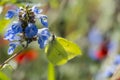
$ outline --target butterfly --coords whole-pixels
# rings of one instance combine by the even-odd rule
[[[56,37],[53,35],[52,39],[46,47],[45,50],[45,52],[49,61],[53,64],[56,65],[62,65],[66,63],[67,63],[67,61],[77,56],[82,54],[80,47],[76,44],[70,41],[60,37]]]

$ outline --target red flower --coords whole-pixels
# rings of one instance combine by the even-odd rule
[[[18,64],[22,64],[27,62],[32,61],[36,59],[38,54],[37,53],[35,50],[29,50],[25,51],[19,54],[15,59]]]
[[[97,59],[101,60],[105,58],[107,56],[108,52],[108,47],[109,41],[104,41],[100,46],[99,50],[98,50],[96,55]]]

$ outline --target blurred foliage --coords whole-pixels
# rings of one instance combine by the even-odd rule
[[[0,0],[0,5],[3,5],[7,3],[14,3],[18,0]]]
[[[10,20],[2,19],[0,20],[0,24],[2,28],[0,28],[0,34],[3,34],[6,26],[10,23]]]
[[[0,80],[11,80],[2,72],[0,72]]]
[[[6,68],[1,72],[0,73],[0,78],[1,80],[5,80],[4,75],[6,79],[7,80],[9,80],[5,75],[6,74],[13,80],[65,80],[109,80],[109,77],[102,78],[104,77],[100,75],[112,64],[112,63],[115,56],[120,53],[119,47],[120,41],[120,35],[119,37],[120,32],[119,27],[120,29],[120,1],[118,0],[0,0],[0,7],[2,7],[2,11],[0,14],[0,34],[2,37],[0,37],[1,38],[3,39],[3,34],[4,34],[6,27],[10,25],[10,23],[14,21],[13,20],[9,21],[4,19],[5,13],[10,9],[16,6],[20,6],[25,4],[28,3],[32,5],[40,5],[40,9],[41,7],[43,9],[43,13],[47,15],[48,17],[49,24],[50,28],[51,31],[58,36],[60,36],[68,39],[75,42],[82,48],[83,54],[82,56],[79,56],[71,60],[66,64],[62,66],[54,66],[50,64],[49,63],[45,55],[44,50],[39,50],[38,44],[33,42],[30,46],[30,48],[35,48],[38,53],[38,57],[37,59],[33,61],[29,61],[24,64],[19,64],[14,60],[11,64],[12,68],[15,64],[17,67],[13,69],[13,71],[12,72],[9,65],[6,70]],[[101,43],[92,45],[91,44],[88,37],[90,32],[93,28],[97,28],[101,33],[103,39],[104,37],[103,44],[105,40],[106,41],[108,41],[104,38],[106,37],[112,42],[114,46],[109,50],[107,55],[101,60],[95,60],[91,58],[88,54],[90,48],[94,48],[98,51],[102,50],[100,49]],[[5,44],[0,44],[0,61],[1,63],[10,56],[7,55],[7,45]],[[95,36],[94,40],[98,39]],[[39,24],[37,24],[38,26],[39,28]],[[2,74],[3,77],[1,77]]]

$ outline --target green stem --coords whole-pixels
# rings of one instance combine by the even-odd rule
[[[48,80],[55,80],[55,69],[53,64],[49,63],[48,66]]]
[[[23,49],[18,52],[14,54],[9,58],[6,60],[1,64],[0,65],[0,69],[2,69],[5,64],[6,64],[18,55],[28,47],[28,43],[26,43],[26,45]]]

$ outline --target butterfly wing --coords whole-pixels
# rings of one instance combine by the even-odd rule
[[[64,64],[68,61],[68,57],[67,53],[60,43],[55,39],[51,41],[46,47],[45,52],[47,53],[47,57],[49,61],[55,65],[60,65]]]
[[[79,47],[79,46],[72,42],[60,37],[58,37],[56,38],[59,43],[63,46],[68,55],[68,59],[71,59],[75,57],[76,56],[81,55],[81,51]]]

